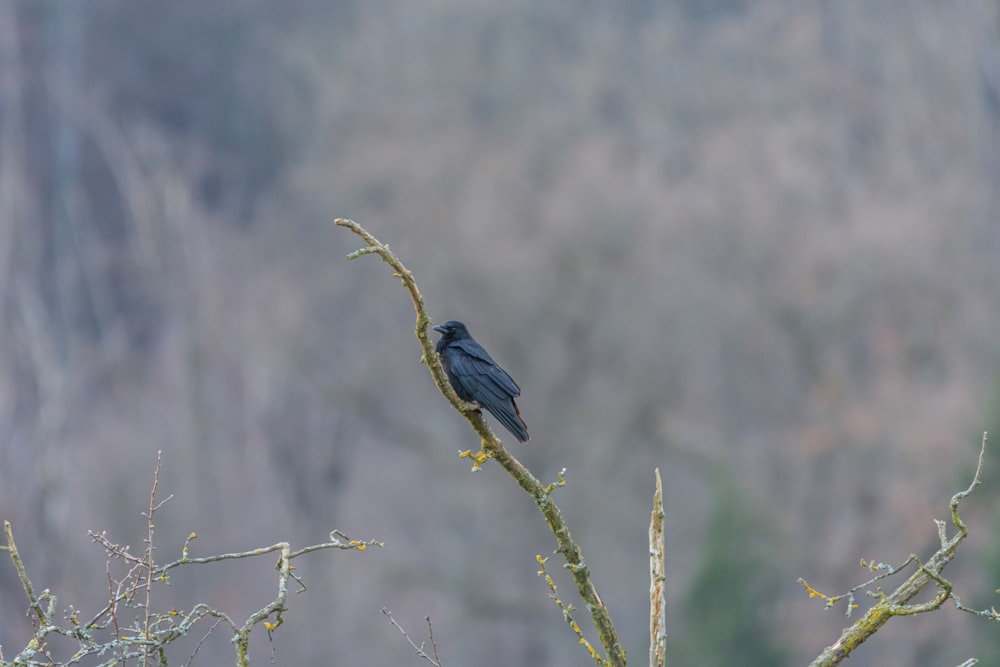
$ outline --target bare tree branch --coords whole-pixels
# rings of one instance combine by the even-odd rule
[[[393,627],[397,628],[413,649],[415,655],[425,660],[436,667],[443,667],[437,653],[437,646],[433,634],[433,627],[429,616],[425,617],[428,627],[428,638],[432,645],[432,654],[428,654],[424,649],[425,641],[418,645],[411,639],[407,633],[397,622],[393,617],[391,611],[383,607],[381,613],[386,616]]]
[[[188,546],[196,536],[192,533],[185,543],[181,558],[162,566],[154,562],[153,515],[166,501],[156,499],[160,461],[159,452],[148,508],[142,514],[147,520],[145,546],[142,555],[131,554],[128,547],[111,542],[104,533],[90,533],[91,538],[105,549],[108,555],[108,603],[91,618],[81,624],[76,608],[70,607],[68,627],[53,621],[58,599],[48,589],[37,595],[18,551],[9,521],[4,521],[5,545],[0,547],[10,557],[35,620],[34,635],[14,658],[12,664],[30,667],[92,664],[95,657],[106,656],[101,665],[123,665],[133,660],[145,664],[152,658],[161,665],[166,663],[165,651],[168,644],[188,634],[199,621],[208,618],[218,619],[195,646],[195,653],[219,623],[225,623],[230,629],[236,649],[236,664],[241,667],[249,666],[249,635],[256,625],[263,623],[269,635],[282,624],[287,605],[289,579],[293,579],[305,590],[304,584],[292,571],[291,561],[297,557],[317,550],[332,549],[363,551],[370,546],[382,546],[382,542],[353,540],[338,530],[331,531],[328,542],[293,550],[287,541],[247,551],[196,558],[188,557]],[[278,591],[276,597],[239,624],[226,613],[201,602],[185,612],[174,610],[163,613],[155,611],[153,589],[156,583],[168,583],[168,573],[177,567],[248,558],[278,552]],[[47,643],[49,635],[60,635],[78,641],[75,653],[63,660],[50,653]],[[117,581],[112,573],[111,562],[116,560],[126,564],[125,574]],[[144,593],[142,601],[136,599],[140,590]],[[128,610],[129,618],[123,618]]]
[[[924,564],[913,554],[899,568],[861,563],[871,568],[888,570],[859,587],[855,587],[847,594],[828,599],[804,581],[799,579],[812,598],[818,596],[827,599],[828,608],[836,601],[852,595],[854,591],[867,586],[876,581],[895,574],[908,565],[915,564],[918,569],[891,594],[887,595],[879,589],[874,592],[868,591],[869,596],[878,600],[857,622],[845,629],[837,642],[827,648],[811,663],[809,667],[828,667],[839,664],[856,648],[876,632],[892,617],[911,615],[936,610],[951,597],[959,609],[1000,620],[1000,614],[994,611],[976,612],[963,607],[957,597],[952,594],[952,584],[940,574],[953,558],[960,543],[967,537],[968,530],[958,513],[958,504],[980,484],[988,434],[984,433],[975,474],[968,488],[955,494],[950,501],[951,519],[958,532],[949,539],[946,533],[946,523],[936,520],[941,546]],[[917,604],[908,604],[923,588],[932,583],[937,585],[939,590],[936,596],[928,602]]]
[[[655,487],[649,532],[650,568],[650,667],[664,667],[667,637],[666,626],[665,586],[666,580],[665,570],[664,511],[662,485],[659,467],[654,470],[655,476]]]
[[[388,247],[353,221],[345,219],[335,219],[334,224],[349,229],[363,239],[367,246],[347,255],[350,260],[368,254],[376,254],[390,265],[409,293],[416,313],[415,333],[423,352],[423,358],[438,389],[467,420],[481,439],[482,453],[475,458],[477,466],[488,458],[494,458],[515,480],[534,501],[545,518],[557,542],[557,552],[562,555],[591,616],[610,664],[616,667],[625,667],[626,656],[607,609],[598,594],[579,546],[573,539],[559,509],[551,499],[551,489],[543,485],[524,465],[505,449],[502,443],[493,433],[481,413],[474,405],[461,401],[451,387],[427,331],[431,321],[426,312],[423,298],[411,273]]]

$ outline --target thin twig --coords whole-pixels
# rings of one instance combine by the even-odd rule
[[[39,601],[34,592],[34,590],[18,551],[15,543],[10,522],[7,520],[4,521],[4,530],[7,543],[6,549],[14,566],[22,586],[23,591],[28,599],[30,608],[36,616],[39,627],[43,627],[49,625],[49,620],[46,614],[42,609]]]
[[[147,533],[145,541],[146,545],[144,554],[145,584],[144,629],[144,637],[149,638],[152,615],[152,579],[154,567],[154,553],[153,538],[154,528],[153,515],[158,506],[156,502],[156,494],[158,486],[158,480],[161,464],[161,456],[162,452],[158,449],[149,501],[148,511],[144,515],[147,521]],[[148,663],[150,646],[146,643],[143,650],[142,663],[145,667]]]
[[[550,590],[550,597],[561,611],[564,619],[577,637],[580,644],[589,654],[596,665],[602,667],[607,664],[605,660],[585,637],[581,628],[572,616],[573,607],[564,603],[558,594],[558,588],[545,566],[548,559],[538,554],[536,560],[540,568],[537,574],[543,578]]]
[[[108,586],[110,613],[111,622],[113,626],[115,638],[121,636],[121,630],[117,616],[117,609],[118,595],[115,589],[115,582],[111,573],[110,560],[106,562],[106,573],[108,581]],[[124,667],[125,663],[124,650],[121,648],[118,649],[119,659]]]
[[[432,645],[433,655],[435,663],[436,664],[440,665],[440,660],[438,656],[438,649],[435,637],[434,639],[432,620],[430,616],[425,616],[425,620],[427,624],[428,628],[428,635]]]
[[[436,667],[442,667],[437,654],[437,646],[433,636],[433,632],[430,617],[425,617],[428,625],[429,633],[429,637],[433,647],[433,657],[424,650],[424,642],[418,646],[408,635],[393,617],[390,611],[383,607],[380,612],[388,618],[389,622],[400,632],[413,649],[415,655],[424,659]]]
[[[223,619],[219,618],[216,621],[201,638],[194,648],[192,653],[186,662],[184,667],[190,667],[199,651],[204,643],[216,628],[222,621]]]

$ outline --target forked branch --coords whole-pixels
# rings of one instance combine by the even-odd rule
[[[912,554],[903,564],[895,568],[880,564],[862,563],[871,569],[881,571],[879,575],[843,595],[830,598],[821,594],[803,580],[799,580],[811,597],[821,597],[827,600],[828,608],[841,599],[848,599],[848,615],[853,607],[853,593],[897,573],[910,565],[917,566],[911,576],[888,596],[880,590],[866,593],[878,601],[854,624],[844,629],[838,641],[827,648],[811,663],[809,667],[828,667],[839,664],[856,648],[876,632],[892,617],[911,615],[936,610],[948,599],[952,599],[958,609],[999,621],[1000,614],[993,610],[975,611],[964,606],[952,590],[952,583],[942,576],[945,567],[954,557],[958,547],[968,534],[968,529],[958,513],[959,502],[970,494],[981,482],[987,437],[984,432],[975,474],[968,488],[955,494],[950,501],[951,521],[957,532],[949,539],[945,521],[936,521],[940,543],[939,548],[925,563]],[[910,604],[911,600],[928,585],[935,585],[939,591],[931,600],[918,604]]]

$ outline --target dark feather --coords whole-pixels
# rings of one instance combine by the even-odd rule
[[[435,347],[453,389],[465,401],[477,403],[491,413],[521,442],[527,442],[530,438],[514,398],[520,395],[520,389],[511,377],[497,364],[483,347],[472,338],[464,324],[456,321],[450,321],[433,328],[443,334]]]

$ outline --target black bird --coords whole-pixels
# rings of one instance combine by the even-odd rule
[[[519,409],[514,399],[520,395],[520,389],[510,376],[497,364],[482,346],[473,339],[462,322],[452,320],[432,328],[442,334],[435,347],[452,387],[461,399],[468,402],[476,402],[492,414],[521,442],[527,442],[530,438],[525,424],[520,417]]]

